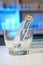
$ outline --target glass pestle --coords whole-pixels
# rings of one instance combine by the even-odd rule
[[[19,42],[24,40],[27,33],[29,29],[30,24],[34,21],[33,20],[32,16],[28,15],[25,17],[25,19],[18,32],[14,40],[12,41],[14,42],[18,44],[18,45],[22,43],[19,43]],[[20,37],[21,32],[23,35],[22,40],[20,40],[21,36]],[[14,45],[15,45],[15,44],[14,43]]]

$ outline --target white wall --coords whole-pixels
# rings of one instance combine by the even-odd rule
[[[8,55],[8,49],[6,47],[2,46],[1,48],[0,46],[0,53],[1,51],[0,56],[0,65],[43,65],[43,51],[42,53],[38,53],[38,52],[33,54],[20,56],[16,56]]]
[[[34,54],[25,56],[9,56],[9,65],[15,65],[13,64],[18,65],[43,65],[43,53],[38,53]]]

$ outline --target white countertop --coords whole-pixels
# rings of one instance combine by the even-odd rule
[[[29,55],[17,56],[12,56],[8,54],[8,48],[7,50],[6,46],[0,46],[0,65],[43,65],[43,53],[37,53]]]

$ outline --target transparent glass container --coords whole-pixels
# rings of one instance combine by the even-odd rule
[[[15,31],[13,30],[5,30],[4,33],[4,37],[5,43],[8,48],[9,52],[9,54],[14,55],[24,55],[29,53],[29,48],[32,42],[33,32],[32,30],[27,30],[27,34],[25,36],[23,40],[23,36],[25,35],[21,34],[20,35],[20,39],[16,38],[18,39],[15,40],[16,35],[15,37],[14,33],[15,35]],[[23,32],[22,31],[22,33],[23,33]]]

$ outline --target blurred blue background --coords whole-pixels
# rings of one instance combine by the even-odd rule
[[[43,6],[40,6],[43,5],[43,3],[41,4],[41,3],[38,3],[38,1],[35,2],[33,0],[34,4],[32,3],[31,4],[30,3],[26,1],[27,2],[27,4],[24,3],[22,4],[22,2],[20,3],[20,2],[18,2],[19,0],[14,0],[14,1],[13,0],[10,0],[10,2],[8,2],[5,0],[5,1],[4,0],[0,0],[0,36],[1,38],[0,41],[1,41],[0,44],[3,44],[4,37],[3,37],[3,30],[10,30],[10,31],[8,31],[9,34],[8,35],[10,35],[10,36],[15,36],[18,31],[18,30],[20,28],[21,25],[24,22],[24,19],[26,15],[32,15],[33,16],[33,24],[30,25],[30,30],[31,28],[35,30],[33,31],[34,33],[33,33],[34,35],[38,35],[38,37],[36,36],[35,38],[43,38]],[[38,34],[40,34],[41,37],[39,37],[39,35]],[[2,40],[2,37],[3,37],[3,40]],[[32,7],[32,5],[34,6]],[[14,29],[14,31],[12,29]],[[19,5],[21,5],[19,6]],[[20,10],[20,9],[22,9]],[[9,0],[8,0],[9,1]],[[20,0],[21,1],[21,0]],[[12,2],[13,1],[13,2]],[[25,2],[25,1],[24,1]],[[36,2],[37,2],[37,3]],[[29,4],[30,4],[30,5]],[[26,5],[27,5],[27,6]],[[42,34],[42,35],[41,34]],[[2,43],[1,42],[2,42]]]
[[[19,8],[15,5],[14,7],[10,8],[9,9],[9,5],[7,5],[6,8],[0,8],[0,30],[4,30],[13,29],[19,29],[19,28],[23,22],[25,20],[20,20],[20,15],[21,17]],[[30,13],[27,15],[32,15],[33,17],[33,24],[30,25],[30,28],[36,29],[37,28],[43,28],[43,13]],[[22,17],[23,19],[23,16]]]

